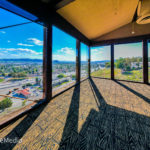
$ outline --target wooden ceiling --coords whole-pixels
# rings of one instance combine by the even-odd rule
[[[91,40],[94,40],[101,36],[125,25],[130,23],[132,20],[136,10],[138,4],[138,0],[76,0],[56,11],[58,12],[58,13],[74,26],[83,34],[88,38]]]

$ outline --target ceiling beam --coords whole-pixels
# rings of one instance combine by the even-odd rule
[[[55,9],[57,10],[69,4],[74,1],[76,0],[61,0],[60,2],[56,4]]]
[[[131,43],[140,42],[144,39],[145,39],[149,40],[150,38],[150,34],[146,34],[148,35],[135,36],[133,37],[122,38],[109,40],[97,41],[91,41],[90,46],[94,46],[92,47],[97,46],[103,46],[113,44],[120,44]]]

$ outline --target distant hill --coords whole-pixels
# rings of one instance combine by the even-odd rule
[[[77,62],[73,61],[65,61],[53,60],[53,64],[61,64],[59,63],[63,64],[72,63],[72,64]]]
[[[15,62],[13,63],[18,62],[36,62],[34,63],[39,62],[41,62],[42,64],[43,60],[41,59],[32,59],[24,58],[22,59],[0,59],[0,62],[5,62],[9,63],[10,62]],[[65,61],[53,60],[53,63],[55,64],[59,64],[62,63],[60,64],[69,63],[75,63],[75,61]]]
[[[105,60],[101,61],[91,61],[91,63],[103,63],[110,62],[110,60]]]
[[[0,59],[0,62],[5,62],[9,63],[10,62],[15,62],[13,63],[18,62],[35,62],[36,64],[36,62],[40,63],[41,62],[42,64],[43,60],[41,59],[32,59],[25,58],[21,59]],[[53,64],[58,64],[62,63],[60,64],[72,63],[73,64],[77,62],[73,61],[65,61],[53,60]],[[106,60],[102,61],[92,61],[92,63],[102,63],[109,62],[109,60]],[[80,61],[83,63],[87,63],[87,61]]]
[[[0,59],[0,62],[43,62],[43,60],[41,59],[31,59],[25,58],[23,59]]]

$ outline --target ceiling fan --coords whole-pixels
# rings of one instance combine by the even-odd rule
[[[136,22],[138,24],[146,24],[150,23],[150,0],[139,0],[139,2],[136,9],[132,22]]]
[[[132,23],[132,29],[131,33],[134,34],[135,34],[135,30],[134,25],[135,27],[135,22],[138,24],[146,24],[150,23],[150,0],[139,0],[136,10],[131,23]]]

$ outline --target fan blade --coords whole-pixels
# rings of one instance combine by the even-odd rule
[[[138,3],[133,17],[132,22],[135,22],[137,19],[137,13],[139,2],[138,0]]]

